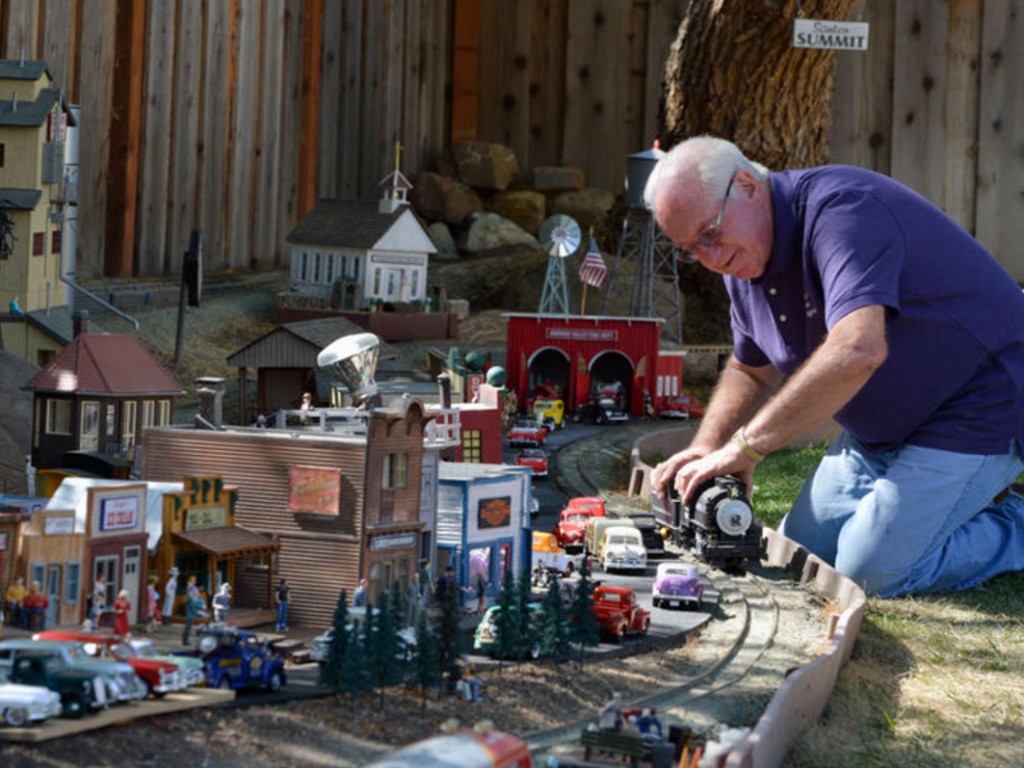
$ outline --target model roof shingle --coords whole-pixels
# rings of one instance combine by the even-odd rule
[[[118,396],[179,396],[186,393],[181,386],[148,350],[137,337],[131,334],[104,334],[82,333],[76,337],[48,364],[41,369],[22,388],[38,392],[71,393],[79,395]]]
[[[7,210],[34,210],[42,196],[41,190],[35,189],[25,189],[0,187],[0,209]]]
[[[54,105],[60,101],[62,95],[58,89],[47,88],[41,90],[37,98],[33,101],[20,100],[15,104],[14,100],[0,100],[0,125],[15,126],[39,126],[43,124]]]
[[[380,213],[378,201],[350,201],[331,199],[321,199],[310,213],[306,215],[286,237],[288,243],[369,249],[375,245],[390,229],[401,216],[413,209],[403,205],[391,213]]]
[[[45,61],[39,60],[0,59],[0,79],[33,80],[39,79],[43,74],[48,72]]]

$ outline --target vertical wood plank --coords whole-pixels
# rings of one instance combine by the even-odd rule
[[[400,124],[398,128],[399,140],[404,148],[401,157],[401,168],[408,174],[410,170],[419,167],[420,159],[420,148],[419,144],[421,119],[420,85],[424,78],[421,16],[422,10],[420,0],[408,0],[404,4],[404,12],[401,49],[402,57],[400,70],[394,75],[401,80],[401,101]]]
[[[449,54],[452,39],[450,17],[453,5],[452,0],[421,0],[422,6],[421,41],[423,74],[418,93],[422,114],[417,142],[419,149],[419,165],[410,166],[410,170],[434,169],[444,149],[449,135],[448,124],[451,108]]]
[[[229,183],[225,246],[227,263],[231,269],[252,269],[258,262],[251,238],[255,212],[253,206],[257,131],[255,130],[258,80],[260,61],[260,6],[250,2],[243,2],[238,5],[236,20],[237,40],[234,57],[236,74],[232,99]]]
[[[364,199],[376,199],[380,193],[378,185],[382,178],[393,169],[395,161],[394,147],[396,142],[405,142],[401,133],[403,125],[403,98],[404,52],[406,47],[404,42],[406,5],[402,0],[385,0],[384,7],[384,43],[379,52],[381,59],[381,101],[378,106],[378,127],[376,132],[368,132],[365,137],[367,155],[372,165],[363,195]]]
[[[148,275],[160,274],[163,269],[164,249],[167,235],[170,164],[171,117],[172,113],[175,17],[175,3],[149,3],[146,28],[145,97],[140,154],[140,176],[138,214],[136,224],[136,269],[139,274]]]
[[[650,0],[645,33],[646,43],[646,51],[643,82],[644,90],[644,101],[641,134],[643,143],[634,151],[643,151],[650,148],[654,139],[658,136],[660,126],[659,117],[666,59],[690,0]]]
[[[234,25],[236,0],[221,2],[215,1],[206,4],[203,47],[203,85],[200,156],[201,186],[197,209],[200,215],[200,228],[203,234],[204,268],[215,271],[228,269],[225,229],[227,210],[230,111],[234,77],[232,52],[235,32]]]
[[[171,97],[172,101],[169,193],[167,203],[168,226],[163,268],[166,273],[179,275],[192,228],[202,228],[198,203],[201,185],[202,151],[200,147],[200,135],[202,95],[202,60],[204,15],[202,3],[179,0],[175,5],[175,48]],[[209,262],[204,252],[204,270]]]
[[[104,254],[106,250],[105,227],[107,204],[107,181],[109,164],[113,69],[115,46],[115,3],[111,0],[84,0],[82,18],[81,70],[91,73],[89,88],[82,88],[80,103],[81,109],[79,187],[79,232],[78,243],[81,253],[76,263],[76,273],[81,278],[99,277],[103,274]]]
[[[42,6],[43,17],[42,22],[43,41],[41,47],[41,56],[45,60],[57,86],[63,90],[67,100],[72,103],[76,103],[78,95],[72,91],[77,55],[75,44],[77,36],[73,33],[78,23],[77,15],[78,3],[67,0],[63,2],[49,2]]]
[[[363,38],[365,47],[362,60],[363,85],[359,131],[355,138],[362,156],[355,193],[357,198],[366,199],[369,190],[374,189],[382,174],[379,160],[382,141],[386,136],[381,113],[386,91],[384,57],[388,47],[387,11],[390,2],[369,2],[364,8],[364,25]]]
[[[928,162],[932,158],[942,158],[945,147],[945,53],[947,34],[948,3],[944,0],[904,0],[897,4],[894,67],[892,174],[937,204],[942,205],[944,162]]]
[[[452,83],[451,131],[450,144],[475,140],[478,136],[480,85],[480,68],[481,0],[454,0],[453,12]]]
[[[280,176],[280,141],[283,110],[282,106],[284,58],[285,0],[266,0],[262,7],[261,48],[258,64],[259,69],[258,140],[255,152],[254,175],[255,180],[253,234],[254,252],[258,260],[258,268],[267,269],[282,265],[284,256],[283,239],[287,233],[279,230],[280,221],[276,214],[278,194],[282,188]]]
[[[302,14],[302,0],[285,0],[285,17],[282,59],[282,100],[281,132],[278,137],[280,158],[280,170],[276,216],[278,220],[278,231],[283,239],[298,220],[298,181],[299,155],[297,138],[300,130],[302,69],[301,64],[302,38],[301,22]]]
[[[563,116],[565,105],[565,38],[567,31],[567,0],[537,0],[531,27],[529,70],[529,103],[528,118],[529,140],[527,156],[532,166],[559,165],[563,137]]]
[[[23,56],[27,60],[34,60],[40,57],[37,45],[37,2],[33,0],[6,0],[0,19],[2,26],[0,30],[0,58],[19,59]]]
[[[342,69],[342,20],[343,4],[339,2],[326,2],[323,8],[323,19],[321,63],[319,128],[318,135],[318,154],[317,195],[324,198],[338,197],[340,169],[340,146],[342,139],[339,130],[341,111],[342,83],[344,73]]]
[[[317,141],[319,128],[320,64],[321,53],[323,0],[304,0],[302,13],[302,114],[299,137],[299,183],[298,200],[300,217],[312,210],[316,201],[317,151]]]
[[[865,0],[862,19],[870,24],[869,52],[839,52],[837,59],[836,81],[832,112],[832,127],[829,133],[829,156],[831,162],[858,166],[889,174],[891,170],[893,116],[892,77],[895,30],[895,4],[890,0]]]
[[[981,106],[978,132],[979,140],[977,206],[977,237],[1018,281],[1024,280],[1024,260],[1020,253],[1020,243],[1024,241],[1024,218],[1020,214],[1020,201],[1024,194],[1024,159],[1018,149],[1024,142],[1024,80],[1019,74],[1024,63],[1024,51],[1019,43],[1023,36],[1022,17],[1024,6],[1020,0],[986,0],[982,35]]]
[[[363,41],[364,7],[362,0],[344,0],[342,33],[343,37],[342,51],[344,59],[344,76],[341,95],[341,119],[338,123],[336,140],[340,146],[341,177],[340,182],[340,196],[344,199],[358,199],[363,159],[360,143],[363,103],[363,91],[366,78]]]
[[[948,23],[949,39],[946,55],[945,121],[947,142],[945,150],[945,184],[942,205],[949,215],[969,231],[974,231],[975,215],[975,189],[977,169],[977,138],[980,85],[979,65],[983,0],[950,0]]]
[[[523,2],[510,5],[499,0],[482,0],[480,27],[479,136],[479,140],[504,144],[513,150],[522,167],[528,166],[531,162],[529,147],[530,110],[530,63],[534,2]]]

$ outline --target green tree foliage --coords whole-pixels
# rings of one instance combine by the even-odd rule
[[[351,622],[351,629],[346,632],[348,637],[345,655],[342,660],[342,670],[337,689],[349,695],[354,716],[357,708],[357,703],[361,695],[372,690],[373,682],[369,674],[369,667],[364,663],[367,649],[366,634],[366,622],[362,621]]]
[[[332,625],[333,632],[327,661],[320,669],[320,682],[334,692],[341,692],[345,658],[349,649],[349,625],[348,599],[346,590],[342,590],[340,594],[334,615]]]
[[[515,597],[516,611],[515,615],[516,627],[516,645],[514,651],[515,657],[521,659],[533,656],[535,650],[539,650],[536,634],[536,611],[531,611],[532,595],[532,587],[529,569],[524,567],[516,584]]]
[[[401,681],[404,670],[403,649],[394,612],[393,590],[378,595],[377,610],[368,610],[364,626],[365,658],[366,664],[372,684],[378,689],[381,709],[384,703],[384,689]]]
[[[419,614],[418,624],[416,628],[416,637],[417,641],[412,660],[412,680],[420,687],[422,708],[426,708],[427,691],[440,683],[441,677],[438,667],[438,659],[437,644],[425,610]]]
[[[571,649],[568,631],[568,619],[560,590],[559,579],[552,579],[549,585],[548,592],[544,600],[540,619],[539,636],[540,650],[543,655],[552,657],[556,660],[560,660],[566,657]]]
[[[593,597],[594,587],[589,565],[589,558],[584,557],[579,573],[580,575],[569,612],[568,638],[570,643],[575,644],[578,649],[578,664],[582,669],[584,658],[585,648],[598,645],[600,641],[600,625],[595,614]]]
[[[446,588],[438,591],[437,597],[440,602],[440,610],[437,620],[436,630],[437,644],[437,668],[442,677],[447,679],[453,687],[459,675],[459,660],[462,653],[462,640],[459,628],[459,613],[457,589],[457,584],[448,584]]]
[[[510,569],[504,573],[497,609],[493,615],[493,622],[495,637],[493,655],[499,659],[499,675],[502,669],[502,659],[516,657],[522,640],[519,635],[520,623],[518,619],[517,592],[515,583]]]

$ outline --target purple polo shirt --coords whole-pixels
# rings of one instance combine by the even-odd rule
[[[871,451],[909,444],[971,454],[1002,454],[1008,452],[1011,440],[1024,438],[1024,294],[1004,270],[972,237],[922,196],[887,177],[862,169],[840,165],[770,174],[774,216],[773,253],[764,275],[752,281],[724,278],[730,296],[735,357],[751,366],[773,365],[785,375],[793,374],[821,343],[829,329],[850,311],[873,304],[887,307],[888,358],[835,418]]]

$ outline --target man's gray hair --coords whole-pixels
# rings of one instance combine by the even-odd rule
[[[677,179],[690,172],[696,173],[701,192],[709,198],[723,196],[730,179],[739,169],[746,169],[759,178],[767,178],[768,170],[762,165],[751,160],[732,142],[715,136],[703,135],[688,139],[676,145],[658,162],[649,177],[644,190],[645,206],[652,211],[656,192],[662,181]]]

